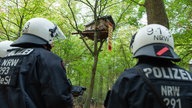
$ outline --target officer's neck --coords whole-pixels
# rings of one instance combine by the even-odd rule
[[[172,64],[171,60],[159,58],[147,57],[140,57],[142,58],[138,58],[138,63],[147,63],[160,64]]]

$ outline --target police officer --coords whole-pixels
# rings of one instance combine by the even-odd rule
[[[0,66],[0,102],[1,108],[72,108],[72,103],[73,105],[71,90],[71,85],[67,78],[65,69],[62,62],[62,59],[50,51],[53,46],[53,38],[54,38],[59,36],[65,38],[62,32],[57,25],[46,19],[42,18],[33,18],[26,22],[23,28],[22,36],[12,43],[11,46],[21,47],[12,51],[5,57],[1,59]]]
[[[5,57],[7,55],[8,51],[6,51],[12,48],[10,45],[14,42],[13,41],[5,40],[6,41],[1,41],[0,44],[0,58]]]
[[[133,68],[127,69],[122,73],[113,86],[108,103],[108,108],[192,108],[192,74],[175,64],[174,62],[178,62],[181,60],[178,56],[174,51],[174,41],[172,36],[167,28],[161,25],[157,24],[150,24],[140,29],[133,37],[130,45],[133,55],[133,57],[138,59],[138,62]]]

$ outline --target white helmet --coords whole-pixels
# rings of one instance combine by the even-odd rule
[[[174,51],[174,41],[173,37],[167,28],[161,25],[157,24],[150,24],[140,29],[132,38],[130,45],[131,50],[133,54],[133,57],[138,58],[142,56],[156,57],[161,58],[169,59],[175,61],[180,61],[180,59],[176,53]]]
[[[7,55],[8,51],[6,51],[12,48],[10,45],[14,42],[7,40],[0,42],[0,57],[5,57]]]
[[[60,38],[65,39],[65,36],[58,26],[50,21],[44,18],[33,18],[31,19],[25,23],[24,28],[23,26],[22,36],[15,41],[11,46],[15,46],[24,47],[27,45],[25,44],[32,45],[51,45],[53,41],[53,38],[57,36]]]

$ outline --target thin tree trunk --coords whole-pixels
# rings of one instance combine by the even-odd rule
[[[98,87],[99,85],[98,96],[98,103],[100,104],[102,102],[103,96],[103,76],[104,75],[100,74],[100,79],[99,83]]]
[[[163,25],[168,28],[169,28],[169,23],[168,18],[166,13],[164,4],[163,0],[145,0],[145,5],[144,5],[146,9],[147,15],[148,24],[152,24],[154,23]]]
[[[97,67],[98,57],[99,51],[97,50],[98,48],[97,47],[98,41],[97,40],[98,34],[97,30],[94,34],[94,62],[92,68],[91,81],[90,85],[87,99],[85,104],[85,108],[90,108],[90,103],[92,96],[94,87],[95,77]]]

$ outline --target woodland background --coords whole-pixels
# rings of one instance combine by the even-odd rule
[[[52,51],[60,56],[64,61],[68,77],[71,81],[73,85],[78,85],[86,87],[87,89],[83,96],[74,99],[76,104],[83,104],[87,103],[86,108],[88,108],[90,103],[95,106],[102,105],[108,90],[110,89],[117,78],[125,68],[130,68],[136,64],[136,59],[133,59],[129,48],[129,44],[132,36],[138,29],[148,24],[150,20],[146,11],[148,9],[158,8],[158,6],[148,5],[150,7],[146,7],[146,2],[161,1],[163,4],[166,14],[165,18],[157,14],[154,16],[157,18],[163,23],[164,23],[163,19],[169,18],[168,19],[165,25],[169,28],[175,39],[175,50],[182,59],[182,61],[177,64],[189,70],[189,60],[192,59],[192,0],[122,0],[0,0],[0,41],[7,40],[15,40],[21,36],[22,27],[27,20],[34,17],[44,17],[56,23],[63,31],[67,38],[64,40],[55,40],[55,46]],[[81,36],[77,34],[72,36],[72,33],[85,30],[85,26],[84,25],[104,15],[111,15],[115,21],[116,27],[113,33],[112,44],[112,51],[109,51],[107,47],[107,40],[103,41],[103,43],[95,41],[80,38]],[[154,11],[154,13],[158,13],[158,11]]]

